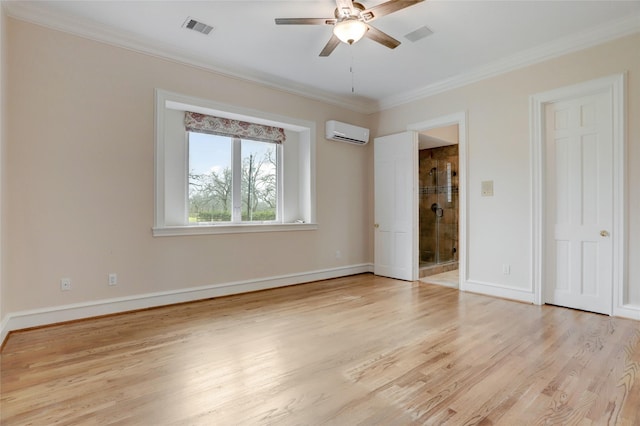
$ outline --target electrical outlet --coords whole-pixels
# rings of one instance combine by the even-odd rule
[[[502,269],[504,275],[509,275],[510,273],[510,265],[508,264],[503,264]]]
[[[109,286],[113,286],[117,285],[118,281],[118,278],[116,273],[109,273],[108,278],[108,282]]]
[[[71,283],[71,279],[69,278],[62,278],[60,281],[60,287],[61,291],[68,291],[72,289]]]
[[[340,250],[337,250],[335,253],[335,257],[336,259],[340,259],[342,256],[342,254]]]

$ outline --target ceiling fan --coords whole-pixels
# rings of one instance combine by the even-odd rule
[[[350,0],[336,0],[337,7],[334,12],[334,18],[276,18],[274,22],[278,25],[334,25],[333,35],[318,56],[324,57],[329,56],[341,41],[350,45],[365,37],[377,42],[391,49],[395,48],[402,43],[394,38],[368,24],[378,18],[403,9],[423,1],[424,0],[390,0],[367,10],[361,3]]]

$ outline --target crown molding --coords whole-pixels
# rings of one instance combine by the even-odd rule
[[[380,111],[392,108],[477,82],[554,58],[601,44],[619,38],[640,32],[640,15],[631,15],[631,16],[603,25],[581,33],[571,35],[537,47],[523,51],[505,58],[474,69],[469,72],[448,78],[422,88],[385,98],[378,103],[376,110]]]
[[[271,75],[262,75],[245,69],[237,70],[222,67],[185,54],[179,48],[128,34],[117,32],[106,26],[95,23],[89,23],[58,13],[52,13],[26,2],[0,0],[7,15],[13,18],[114,46],[170,61],[191,66],[223,76],[260,85],[289,94],[300,96],[365,114],[371,114],[399,106],[435,95],[567,54],[605,43],[612,40],[640,32],[640,15],[634,15],[521,52],[491,63],[417,89],[387,97],[380,100],[355,99],[351,97],[335,95]]]
[[[201,60],[184,52],[176,46],[172,46],[128,33],[117,31],[107,26],[94,22],[88,22],[59,13],[53,13],[28,2],[12,1],[2,1],[2,6],[9,17],[91,40],[181,64],[187,65],[233,79],[261,85],[283,92],[342,107],[359,113],[368,114],[376,111],[376,103],[370,100],[354,99],[350,97],[330,94],[313,88],[271,75],[264,75],[244,69],[240,70],[221,67],[219,65]]]

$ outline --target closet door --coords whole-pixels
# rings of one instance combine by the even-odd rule
[[[547,276],[546,303],[606,314],[611,314],[612,304],[613,246],[611,233],[613,228],[613,170],[612,105],[610,92],[605,92],[546,105],[547,180],[547,217],[549,225],[547,231]]]

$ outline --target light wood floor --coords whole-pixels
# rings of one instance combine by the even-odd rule
[[[640,322],[609,317],[550,306],[536,306],[466,293],[440,286],[396,281],[367,274],[310,284],[101,318],[11,334],[1,355],[1,425],[106,424],[165,425],[362,424],[401,425],[418,424],[482,425],[567,424],[592,425],[640,425]]]
[[[453,270],[437,274],[420,278],[419,281],[429,284],[436,284],[458,289],[459,285],[459,273],[458,269]]]

